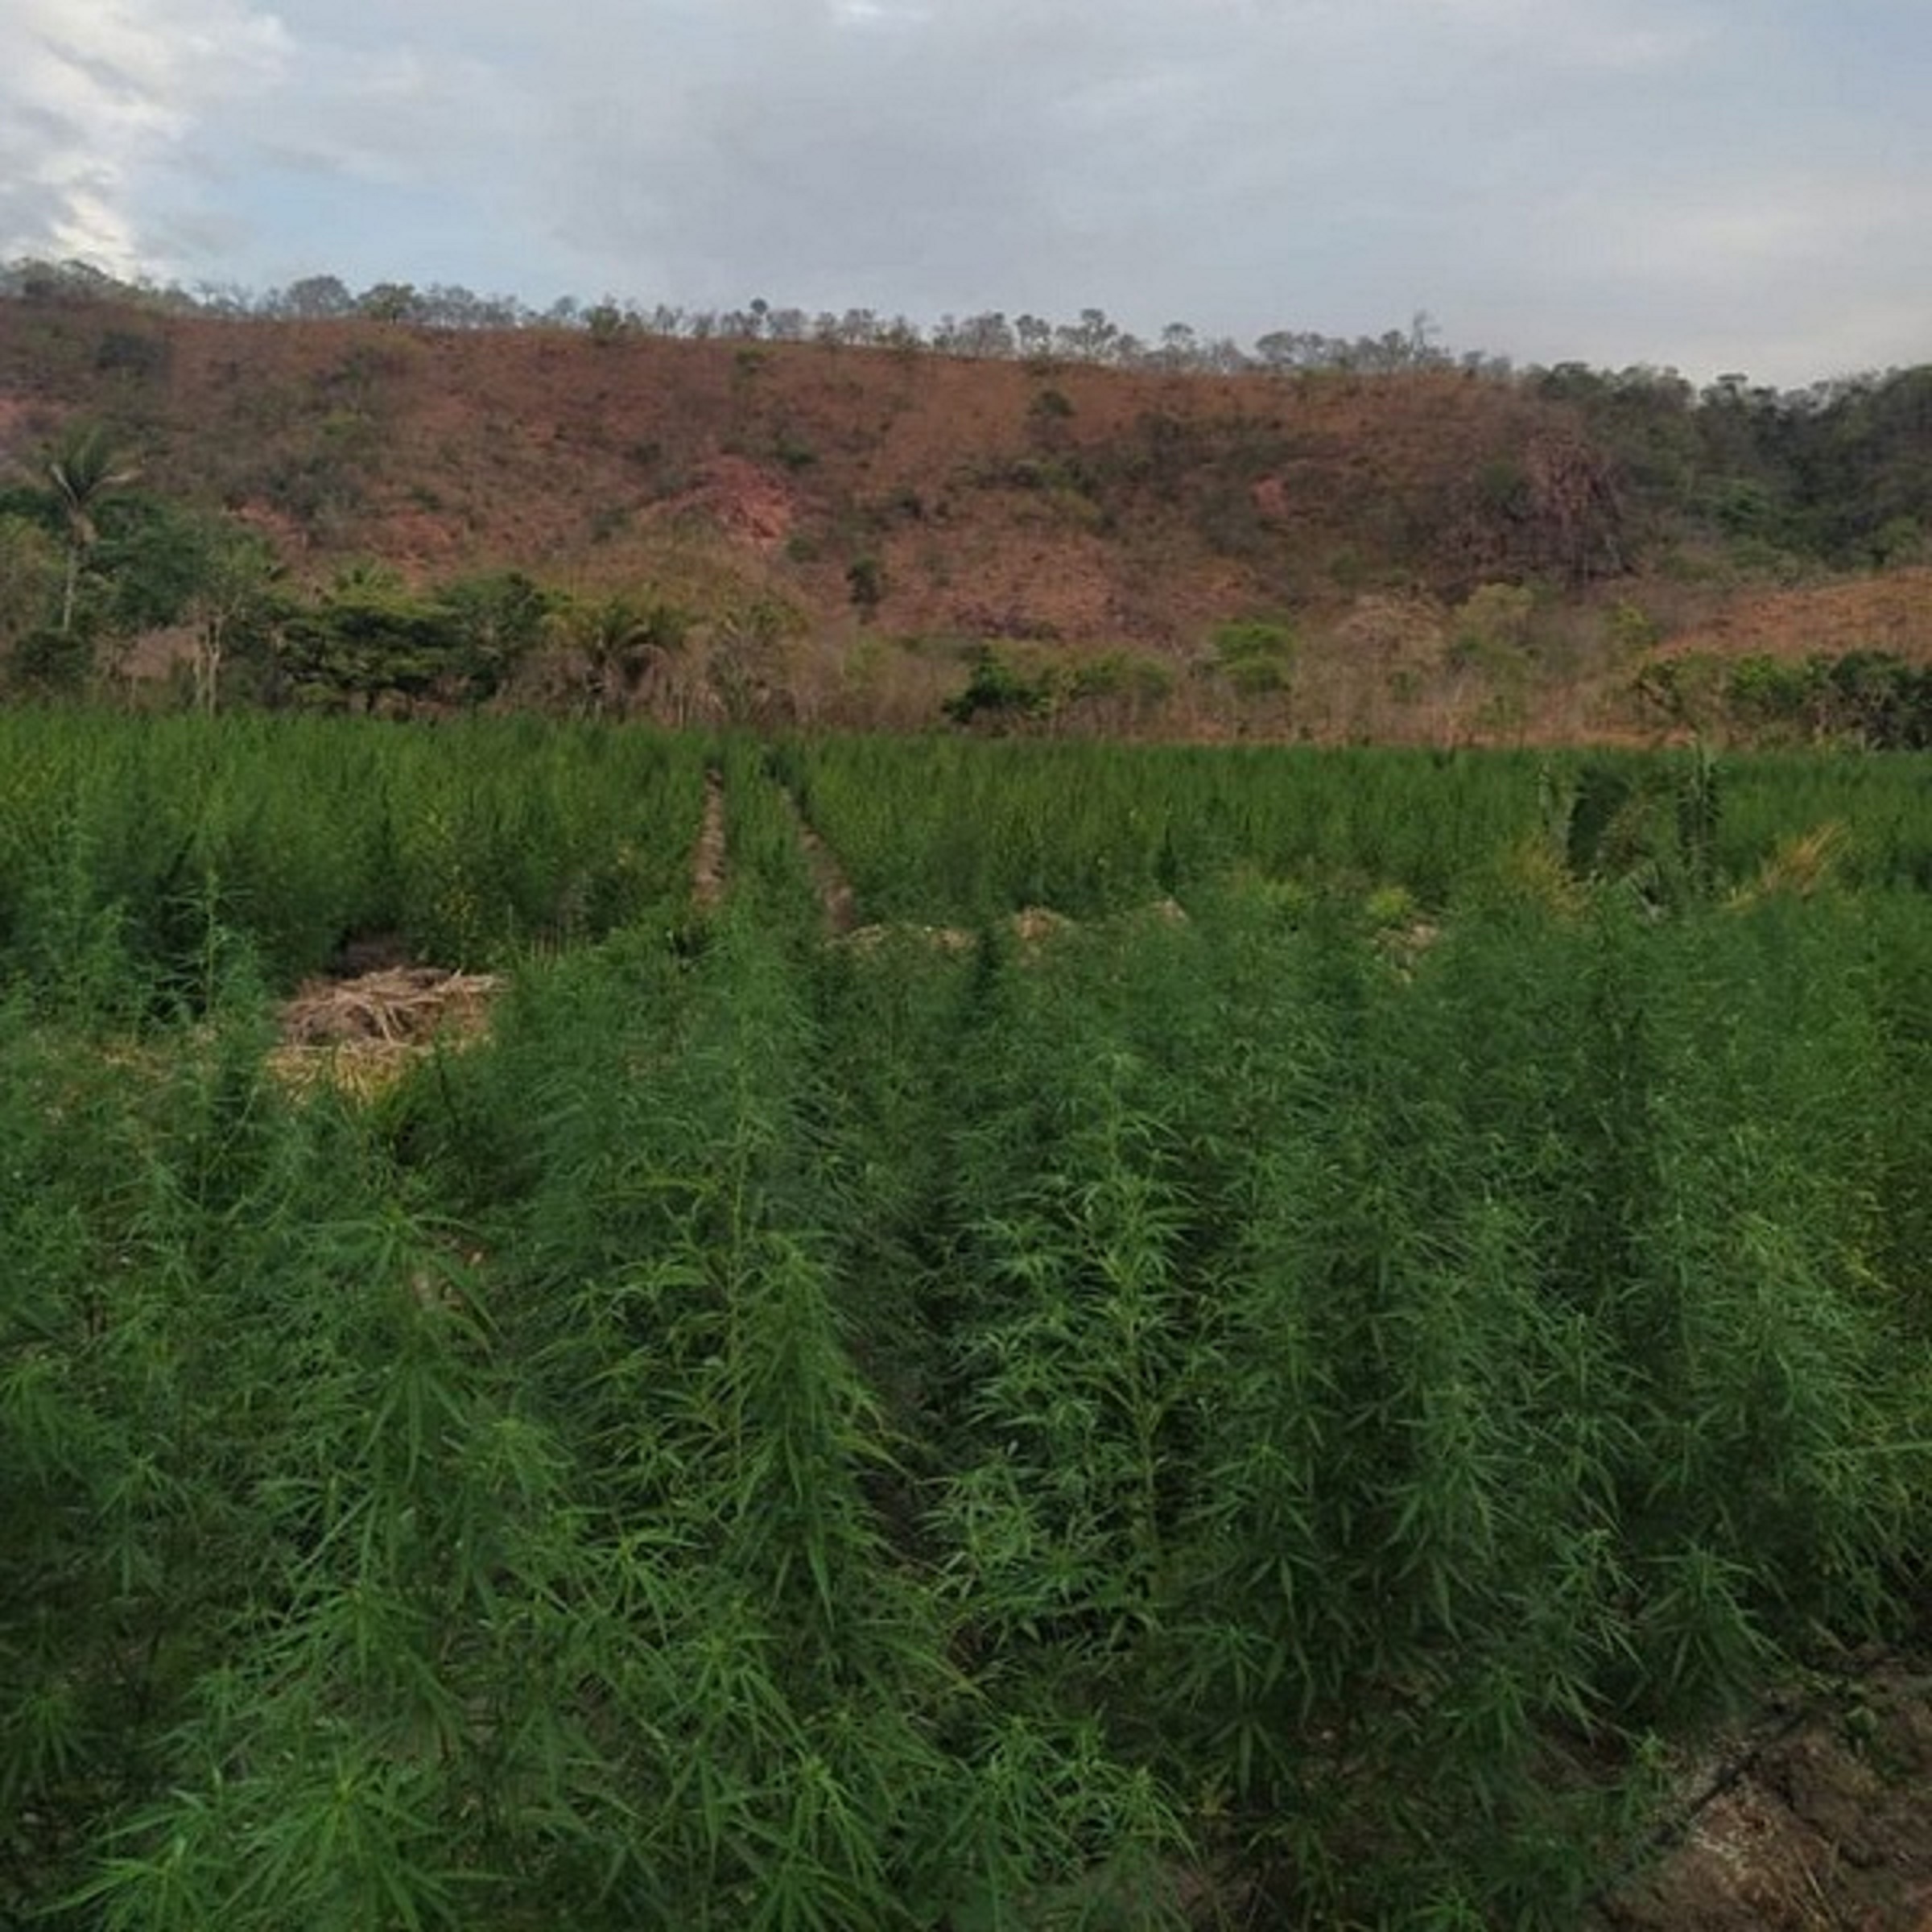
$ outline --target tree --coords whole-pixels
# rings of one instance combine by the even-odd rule
[[[790,678],[785,646],[786,638],[803,628],[798,612],[779,599],[757,596],[721,615],[712,627],[704,675],[709,696],[728,724],[764,726],[796,721],[799,702]]]
[[[1015,352],[1017,334],[1002,312],[995,311],[968,316],[958,324],[956,333],[957,353],[968,356],[991,358],[1010,357]]]
[[[1051,352],[1055,332],[1051,322],[1030,313],[1021,315],[1013,324],[1013,333],[1022,355],[1035,359],[1045,357]]]
[[[59,630],[63,638],[71,635],[79,574],[84,556],[98,539],[95,513],[103,496],[133,481],[138,472],[132,466],[122,464],[111,436],[101,425],[90,424],[72,427],[51,450],[44,469],[68,534],[68,558]]]
[[[356,299],[356,312],[361,315],[380,321],[398,324],[422,321],[423,312],[423,299],[412,283],[384,282],[372,286]]]
[[[279,312],[297,320],[336,319],[353,313],[354,299],[344,283],[331,274],[304,277],[288,285],[282,292],[276,304]]]
[[[942,703],[941,712],[950,722],[962,726],[1006,730],[1016,724],[1042,722],[1051,715],[1059,696],[1051,674],[1029,675],[1001,656],[991,645],[982,644],[975,653],[967,685]]]
[[[846,577],[851,603],[868,621],[875,616],[885,594],[885,572],[881,561],[875,556],[868,554],[855,559],[847,569]]]
[[[224,522],[205,526],[196,584],[187,607],[195,628],[194,681],[196,707],[209,716],[216,711],[222,670],[229,651],[244,636],[266,630],[280,567],[267,540],[258,533]]]
[[[1072,359],[1098,363],[1111,360],[1121,332],[1117,325],[1112,322],[1101,308],[1091,307],[1082,309],[1077,323],[1061,325],[1054,337],[1061,351]]]
[[[554,624],[560,642],[576,660],[580,685],[590,709],[597,715],[620,714],[630,708],[647,674],[664,658],[680,649],[687,625],[683,614],[666,605],[645,603],[619,592],[567,607],[555,614]]]
[[[1259,697],[1283,692],[1289,689],[1297,647],[1292,628],[1282,621],[1257,618],[1225,622],[1216,627],[1212,639],[1213,670],[1240,697]]]
[[[97,606],[103,621],[113,631],[130,637],[188,622],[188,603],[202,581],[211,531],[227,526],[225,518],[138,491],[116,499],[101,515],[99,539],[90,561],[90,572],[105,588]]]
[[[446,606],[413,592],[397,572],[378,565],[345,569],[313,606],[290,611],[279,625],[277,645],[278,667],[296,702],[311,708],[374,710],[379,703],[410,704],[445,690],[460,652],[456,619]]]
[[[1459,684],[1468,676],[1479,679],[1488,692],[1477,721],[1486,727],[1521,732],[1526,715],[1530,680],[1534,666],[1530,640],[1535,605],[1534,593],[1525,586],[1497,581],[1478,585],[1453,614],[1445,656],[1447,664]]]
[[[511,570],[462,578],[445,587],[440,599],[454,618],[460,638],[459,671],[466,696],[475,701],[494,696],[540,642],[553,601],[549,594],[522,572]]]

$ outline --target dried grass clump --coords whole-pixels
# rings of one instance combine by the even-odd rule
[[[1028,906],[1014,914],[1010,923],[1015,936],[1023,946],[1036,946],[1055,939],[1074,930],[1075,921],[1045,906]]]
[[[284,1006],[282,1017],[283,1042],[294,1046],[373,1041],[420,1044],[448,1031],[473,1035],[485,1028],[489,1005],[501,989],[502,980],[496,975],[470,974],[417,965],[380,971],[344,981],[308,981]]]
[[[976,935],[968,929],[922,925],[871,924],[835,936],[835,942],[857,952],[869,956],[898,943],[908,942],[945,954],[960,954],[972,951],[976,943]]]
[[[1836,882],[1851,849],[1851,835],[1843,823],[1834,819],[1783,840],[1764,863],[1756,881],[1733,893],[1728,903],[1740,910],[1781,893],[1805,898]]]
[[[962,954],[973,950],[978,936],[972,929],[951,927],[873,924],[835,934],[835,942],[859,952],[869,954],[903,940],[946,954]],[[1026,907],[1013,914],[1004,923],[1019,945],[1023,956],[1031,956],[1042,944],[1077,930],[1075,921],[1049,908]]]
[[[1442,938],[1442,927],[1434,922],[1419,918],[1404,926],[1388,929],[1377,935],[1374,941],[1381,955],[1406,979],[1412,976],[1420,958]]]
[[[497,975],[464,973],[433,967],[409,966],[390,968],[339,981],[316,980],[306,983],[281,1009],[280,1042],[269,1055],[270,1070],[292,1092],[306,1092],[323,1084],[359,1099],[369,1099],[394,1083],[413,1062],[437,1045],[468,1044],[487,1030],[489,1010],[503,983]]]

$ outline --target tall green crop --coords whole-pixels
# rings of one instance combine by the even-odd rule
[[[1925,1191],[1932,941],[1910,872],[1912,766],[1723,768],[1697,873],[1657,893],[1571,854],[1558,807],[1585,789],[1523,762],[980,744],[717,744],[499,720],[420,729],[333,720],[116,720],[0,718],[0,1912],[81,1926],[1156,1926],[1214,1891],[1271,1924],[1572,1923],[1629,1824],[1607,1774],[1832,1641],[1904,1629],[1923,1603],[1932,1497]],[[354,935],[507,969],[485,1040],[419,1058],[376,1100],[283,1092],[266,1069],[275,993]],[[829,930],[799,819],[829,840],[882,932]],[[724,892],[695,916],[687,885],[709,763],[722,775]],[[1833,872],[1764,860],[1836,802],[1866,850]],[[1013,924],[1041,898],[1078,919]]]

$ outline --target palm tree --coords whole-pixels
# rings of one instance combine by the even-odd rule
[[[600,716],[629,712],[646,675],[682,646],[686,631],[683,619],[667,605],[645,603],[619,592],[560,612],[556,630],[578,655],[582,686],[592,710]]]
[[[99,424],[76,426],[64,436],[48,456],[44,469],[67,526],[68,548],[60,632],[64,637],[71,633],[80,568],[84,554],[98,540],[93,512],[104,493],[130,483],[138,473],[132,467],[117,467],[118,452],[109,433]]]

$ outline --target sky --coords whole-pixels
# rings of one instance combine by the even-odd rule
[[[1932,357],[1932,0],[0,0],[0,258],[80,258],[115,275],[264,290],[308,276],[457,285],[545,307],[561,295],[729,309],[749,302],[935,319],[994,310],[1067,321],[1090,306],[1149,340],[1176,320],[1245,346],[1275,328],[1377,335],[1426,311],[1446,347],[1534,362],[1674,367],[1698,382],[1732,370],[1781,387]]]

